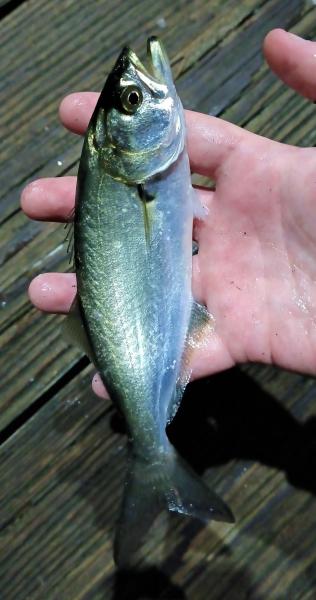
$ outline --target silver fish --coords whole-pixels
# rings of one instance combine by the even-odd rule
[[[176,413],[185,385],[189,379],[188,354],[192,345],[199,344],[205,327],[210,327],[207,310],[193,301],[191,292],[192,236],[194,197],[186,148],[183,108],[176,92],[169,63],[162,45],[157,38],[149,38],[148,43],[150,73],[129,48],[124,48],[105,84],[87,130],[79,168],[74,227],[74,247],[78,289],[77,301],[71,313],[68,326],[72,329],[79,312],[82,326],[77,330],[77,338],[96,366],[111,397],[125,417],[129,436],[130,456],[124,496],[115,542],[115,560],[120,565],[126,564],[160,508],[205,520],[213,519],[233,522],[233,516],[229,509],[179,457],[167,438],[166,427]]]

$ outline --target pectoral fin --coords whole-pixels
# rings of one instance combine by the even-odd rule
[[[198,243],[194,240],[192,242],[192,256],[197,255],[199,251],[199,247]]]
[[[155,196],[148,191],[143,184],[138,184],[137,187],[138,194],[141,201],[142,207],[144,227],[145,238],[146,240],[146,244],[150,244],[152,226],[153,218],[153,209],[154,211],[153,205],[154,205],[153,201]]]
[[[65,337],[66,341],[80,349],[82,352],[88,356],[91,362],[94,362],[93,351],[84,327],[77,298],[76,297],[66,318],[64,320],[62,326],[62,330]]]

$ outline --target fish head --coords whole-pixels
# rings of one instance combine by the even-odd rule
[[[176,92],[168,59],[161,43],[157,38],[149,38],[148,43],[148,55],[150,66],[149,72],[131,49],[125,47],[119,57],[104,86],[89,126],[88,134],[91,144],[91,151],[97,151],[99,163],[112,177],[130,183],[141,183],[168,168],[178,157],[184,148],[185,131],[182,105]]]

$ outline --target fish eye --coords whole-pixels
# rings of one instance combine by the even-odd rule
[[[142,92],[138,87],[134,86],[128,86],[121,92],[121,100],[122,106],[125,111],[129,113],[134,113],[138,109],[142,102],[143,98]]]

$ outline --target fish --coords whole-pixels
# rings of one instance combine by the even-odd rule
[[[156,516],[162,509],[199,519],[204,522],[211,520],[234,522],[232,512],[222,499],[216,495],[179,455],[168,439],[166,427],[174,417],[191,374],[190,354],[215,326],[206,308],[193,300],[191,287],[192,273],[192,232],[194,215],[199,212],[192,183],[186,144],[186,133],[183,107],[177,94],[167,54],[158,38],[152,36],[147,43],[148,68],[129,47],[124,47],[104,85],[86,132],[79,166],[74,219],[74,256],[77,281],[77,297],[67,319],[66,330],[94,363],[114,403],[125,418],[128,435],[129,456],[121,510],[114,543],[114,559],[119,566],[128,565]]]

